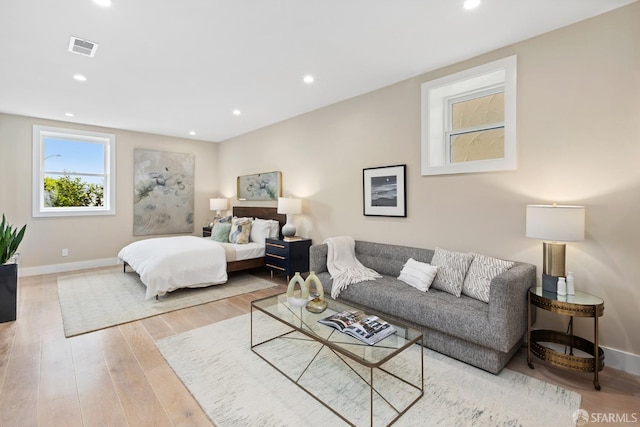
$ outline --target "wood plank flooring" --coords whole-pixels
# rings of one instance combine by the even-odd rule
[[[165,361],[153,343],[159,339],[249,312],[251,300],[286,291],[285,278],[275,278],[276,287],[173,312],[70,338],[64,337],[57,293],[57,274],[23,278],[19,279],[18,321],[0,324],[0,426],[212,426],[199,406]],[[601,392],[594,391],[590,375],[560,370],[534,360],[535,370],[529,369],[526,363],[526,353],[523,348],[509,364],[508,368],[581,393],[583,397],[583,408],[591,412],[635,415],[640,426],[640,378],[606,367],[600,374]],[[267,274],[259,270],[252,273],[269,280]]]

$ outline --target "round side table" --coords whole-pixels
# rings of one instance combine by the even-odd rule
[[[593,295],[584,292],[576,291],[575,295],[560,296],[553,292],[543,291],[543,287],[531,287],[528,293],[528,328],[527,332],[528,342],[527,362],[530,368],[534,368],[531,359],[531,354],[558,367],[584,372],[594,372],[594,386],[597,391],[601,388],[598,379],[598,372],[604,368],[604,352],[598,345],[598,318],[603,315],[604,303],[602,299]],[[532,310],[536,307],[569,317],[568,332],[538,329],[533,330],[531,324]],[[594,319],[594,342],[574,335],[573,330],[573,317],[586,317]],[[549,343],[560,344],[570,348],[568,352],[560,352],[542,344]],[[591,356],[587,357],[573,355],[575,348]]]

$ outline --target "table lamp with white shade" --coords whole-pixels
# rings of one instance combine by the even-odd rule
[[[287,240],[292,240],[294,237],[296,232],[296,228],[293,222],[293,214],[301,214],[302,200],[300,199],[279,197],[278,200],[277,214],[286,214],[286,224],[282,228],[282,233],[286,241]]]
[[[211,198],[210,201],[210,210],[215,211],[217,212],[215,217],[215,221],[216,220],[222,217],[221,213],[222,209],[226,211],[228,207],[228,203],[227,199],[223,198]]]
[[[585,218],[585,206],[554,205],[527,205],[526,218],[526,236],[544,240],[543,245],[543,266],[542,283],[544,291],[557,292],[558,277],[566,277],[565,268],[565,258],[566,246],[565,242],[578,241],[584,240]]]

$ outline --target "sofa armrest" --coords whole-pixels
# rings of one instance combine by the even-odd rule
[[[536,268],[533,264],[521,263],[516,263],[516,265],[507,271],[497,276],[492,280],[490,290],[489,315],[490,324],[495,328],[497,336],[502,338],[503,351],[508,351],[513,344],[522,339],[527,329],[527,293],[530,288],[536,285]]]
[[[327,260],[328,248],[327,244],[320,244],[312,245],[309,250],[310,259],[309,260],[309,269],[317,274],[328,271],[327,266]]]

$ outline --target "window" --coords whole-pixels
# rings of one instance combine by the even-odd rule
[[[422,84],[422,175],[430,175],[507,170],[516,169],[516,140],[515,135],[516,113],[516,57],[513,56]]]
[[[40,126],[33,126],[33,192],[32,212],[34,217],[100,215],[115,215],[115,135],[84,131]]]

